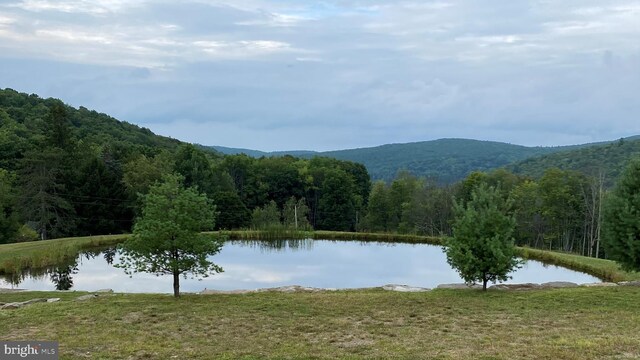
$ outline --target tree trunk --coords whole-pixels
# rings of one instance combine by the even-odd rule
[[[483,291],[486,291],[487,290],[487,286],[488,280],[486,276],[483,276]]]
[[[174,297],[176,297],[176,298],[180,296],[179,287],[179,274],[177,271],[173,273],[173,281]]]

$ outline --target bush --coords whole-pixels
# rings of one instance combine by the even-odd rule
[[[37,232],[27,225],[23,225],[19,230],[14,241],[17,242],[22,242],[35,241],[39,240],[39,236],[38,236]]]

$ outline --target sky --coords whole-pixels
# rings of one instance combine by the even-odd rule
[[[615,139],[640,133],[640,0],[560,0],[515,1],[501,0],[419,1],[345,0],[341,1],[257,0],[0,0],[0,87],[61,99],[70,105],[87,107],[181,140],[203,144],[264,150],[331,150],[456,137],[500,141],[531,146],[563,145]]]

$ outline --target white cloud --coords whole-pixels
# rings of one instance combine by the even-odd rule
[[[637,117],[640,107],[630,94],[640,93],[640,4],[630,0],[511,1],[493,0],[428,1],[402,0],[300,2],[295,0],[190,0],[186,2],[113,0],[16,0],[0,6],[0,57],[0,84],[60,98],[78,105],[92,106],[126,120],[149,125],[154,130],[207,144],[250,146],[257,141],[262,149],[310,147],[328,149],[447,136],[499,136],[501,140],[529,144],[550,139],[601,139],[640,132]]]
[[[104,15],[121,11],[133,6],[138,6],[147,1],[139,0],[53,0],[22,0],[19,2],[8,5],[14,7],[33,12],[40,12],[55,11],[69,13],[85,13],[93,15]]]

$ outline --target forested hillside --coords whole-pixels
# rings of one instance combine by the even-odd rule
[[[517,243],[533,247],[556,249],[603,257],[600,247],[600,209],[607,196],[607,185],[613,183],[632,157],[640,155],[640,140],[628,139],[539,156],[506,168],[482,172],[473,169],[489,170],[518,158],[559,149],[531,148],[499,143],[451,139],[321,154],[370,161],[377,157],[375,171],[391,171],[395,162],[421,158],[405,168],[429,175],[416,176],[407,171],[384,175],[392,181],[371,183],[366,167],[359,163],[327,157],[297,158],[289,155],[253,157],[243,154],[225,155],[154,134],[147,130],[83,108],[75,109],[55,100],[5,90],[0,92],[0,243],[67,236],[129,232],[136,216],[140,214],[140,196],[147,193],[150,186],[172,173],[181,177],[183,187],[195,187],[215,205],[217,214],[214,229],[316,229],[350,231],[357,230],[430,235],[451,235],[455,201],[462,203],[468,200],[473,189],[484,183],[501,189],[504,200],[509,200],[517,220]]]
[[[183,187],[195,187],[216,205],[217,216],[215,229],[279,226],[297,224],[301,227],[335,230],[355,230],[359,213],[364,212],[370,188],[369,176],[363,165],[328,158],[300,159],[289,156],[257,159],[241,155],[224,157],[216,152],[201,150],[193,145],[155,135],[150,131],[83,108],[75,109],[55,99],[45,99],[7,89],[0,91],[0,243],[57,237],[130,232],[135,217],[140,211],[140,196],[146,193],[152,184],[170,174],[182,176]]]
[[[536,178],[540,178],[548,168],[555,168],[578,171],[584,174],[596,176],[602,175],[607,186],[613,185],[631,158],[640,156],[640,140],[636,137],[632,137],[605,144],[597,144],[590,146],[526,159],[506,167],[515,173]]]
[[[461,139],[438,139],[440,140],[400,144],[391,144],[370,148],[356,149],[326,152],[322,155],[361,163],[365,165],[374,179],[391,180],[396,176],[399,170],[406,170],[417,176],[432,178],[439,183],[450,184],[462,179],[473,171],[486,171],[498,168],[514,162],[538,155],[556,151],[560,148],[536,147],[528,147],[496,142]]]
[[[258,157],[263,156],[281,156],[285,154],[309,158],[313,156],[324,156],[361,163],[367,167],[372,179],[390,181],[397,175],[399,171],[405,170],[416,176],[431,178],[442,184],[449,184],[461,180],[470,173],[474,171],[486,171],[494,169],[538,155],[547,154],[575,147],[528,147],[497,142],[462,139],[439,139],[439,140],[399,144],[390,144],[374,147],[322,152],[295,151],[289,152],[264,152],[253,150],[212,146],[208,148],[227,154],[235,154],[244,153],[250,156]]]

